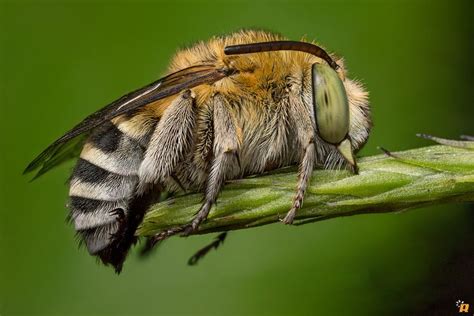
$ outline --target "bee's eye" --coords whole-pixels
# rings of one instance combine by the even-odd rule
[[[313,103],[315,110],[316,121],[319,134],[322,139],[328,143],[337,144],[341,142],[347,135],[349,131],[349,105],[345,89],[343,84],[337,73],[329,66],[325,64],[313,64],[312,69],[313,99]]]

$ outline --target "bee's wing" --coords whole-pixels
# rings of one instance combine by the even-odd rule
[[[156,101],[178,93],[183,90],[195,87],[202,84],[211,84],[229,75],[229,72],[222,69],[218,69],[213,65],[199,65],[183,69],[160,79],[142,88],[125,95],[89,116],[49,146],[28,165],[24,172],[25,174],[41,168],[34,178],[36,178],[52,168],[70,159],[78,156],[87,135],[84,134],[103,123],[110,120],[115,117],[123,114],[130,113],[139,108]]]

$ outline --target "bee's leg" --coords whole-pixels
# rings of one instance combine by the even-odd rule
[[[462,135],[459,137],[463,140],[468,141],[474,141],[474,136],[466,135]]]
[[[227,232],[223,232],[218,235],[213,241],[204,247],[198,250],[188,261],[188,265],[196,265],[198,262],[200,260],[208,254],[210,250],[214,249],[213,248],[217,250],[220,245],[223,244],[226,238],[227,234]]]
[[[306,106],[297,98],[292,98],[289,105],[290,115],[290,121],[293,127],[296,139],[299,145],[300,157],[299,172],[297,190],[293,200],[292,207],[283,220],[284,224],[292,224],[296,213],[302,206],[304,195],[317,158],[316,156],[315,143],[315,136],[314,132],[315,128],[311,119],[311,114]]]
[[[151,137],[142,162],[138,170],[139,181],[137,191],[138,196],[144,194],[148,188],[156,183],[163,183],[169,178],[174,179],[177,184],[182,187],[181,183],[174,173],[179,163],[185,159],[185,155],[191,150],[193,142],[193,131],[195,124],[196,115],[195,98],[191,90],[185,90],[174,99],[165,111]],[[167,230],[155,236],[148,239],[145,252],[150,251],[156,243],[164,239],[168,236],[175,234],[183,230],[181,227],[175,227]]]
[[[193,141],[193,131],[195,124],[195,101],[194,96],[190,90],[186,90],[176,97],[165,111],[150,140],[142,162],[139,169],[139,177],[138,194],[142,193],[150,184],[157,183],[163,183],[169,178],[177,179],[174,174],[176,167],[184,158],[187,153],[191,150]],[[179,181],[178,185],[183,186]]]
[[[213,158],[207,180],[204,202],[193,220],[187,225],[179,227],[175,227],[165,230],[154,236],[152,242],[155,244],[173,235],[181,233],[186,236],[196,231],[199,226],[207,217],[213,204],[216,200],[228,172],[234,168],[239,169],[238,162],[238,155],[239,143],[236,128],[231,115],[228,110],[226,101],[221,95],[217,94],[213,99],[213,125],[214,133]]]
[[[287,214],[283,220],[284,224],[292,224],[297,211],[302,207],[303,199],[307,186],[313,170],[316,158],[315,147],[314,143],[312,140],[306,147],[304,153],[303,159],[300,165],[299,178],[297,189],[297,192],[293,200],[293,205],[291,209]]]
[[[192,222],[183,230],[183,235],[188,235],[196,230],[199,226],[207,217],[212,206],[215,202],[228,172],[234,168],[240,170],[238,155],[239,146],[238,133],[231,115],[228,110],[226,100],[220,95],[215,95],[213,101],[213,124],[214,132],[213,159],[207,181],[205,196],[205,200]]]

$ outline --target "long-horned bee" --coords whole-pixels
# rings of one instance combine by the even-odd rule
[[[70,217],[81,240],[87,247],[90,254],[100,257],[104,264],[110,264],[120,271],[129,249],[136,240],[134,234],[148,207],[161,192],[202,191],[204,195],[202,206],[188,225],[163,231],[155,237],[155,242],[175,234],[188,235],[196,231],[208,215],[225,181],[299,163],[299,177],[292,206],[282,222],[290,225],[301,206],[311,172],[317,165],[329,168],[346,166],[357,173],[357,167],[354,155],[366,142],[371,128],[371,121],[367,93],[360,83],[347,78],[342,60],[337,60],[314,43],[289,41],[277,34],[262,31],[246,30],[198,43],[175,54],[166,76],[136,91],[129,93],[89,116],[49,146],[26,168],[25,173],[38,169],[38,176],[72,157],[79,157],[70,180],[69,203]]]

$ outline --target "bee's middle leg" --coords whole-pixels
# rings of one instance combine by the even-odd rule
[[[240,169],[240,162],[238,154],[239,148],[239,144],[238,135],[235,124],[229,111],[225,99],[219,95],[215,95],[213,101],[213,112],[214,119],[213,123],[214,133],[213,158],[206,184],[205,198],[204,202],[194,218],[188,226],[183,230],[183,235],[188,235],[197,230],[200,224],[207,218],[212,206],[215,202],[219,193],[230,170],[234,168]]]
[[[229,111],[228,106],[225,100],[221,95],[217,94],[213,99],[213,131],[214,138],[212,151],[213,157],[207,178],[204,201],[202,205],[191,222],[186,225],[178,227],[174,227],[161,232],[153,238],[153,244],[169,237],[180,233],[185,236],[190,234],[197,230],[199,226],[207,217],[226,179],[226,175],[234,168],[240,169],[240,165],[238,156],[239,144],[235,124]]]
[[[216,200],[225,180],[225,172],[234,164],[236,164],[237,157],[235,151],[229,148],[228,150],[217,155],[214,159],[208,179],[205,196],[205,200],[193,219],[190,224],[186,226],[183,232],[183,235],[188,235],[197,230],[200,224],[205,220],[206,220],[212,206]]]

